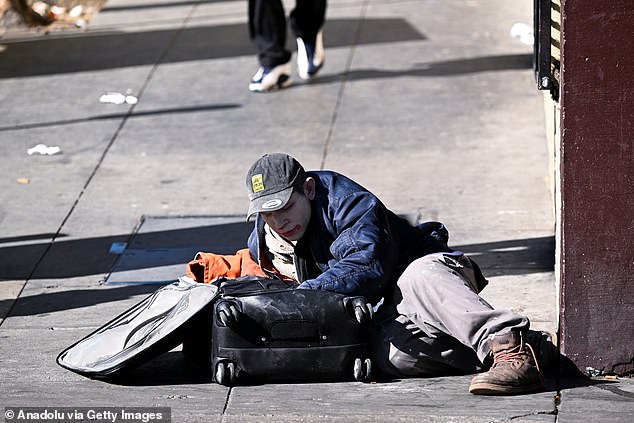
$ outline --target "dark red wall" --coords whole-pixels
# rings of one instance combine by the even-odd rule
[[[561,142],[561,309],[561,350],[583,370],[588,366],[620,373],[634,370],[634,358],[634,0],[562,0]]]

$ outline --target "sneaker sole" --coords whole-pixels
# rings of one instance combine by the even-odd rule
[[[289,75],[280,75],[276,84],[267,89],[263,89],[260,84],[255,84],[253,83],[249,84],[249,90],[252,92],[256,92],[261,93],[270,92],[289,87],[292,83],[292,80]]]
[[[303,73],[298,69],[298,75],[302,80],[307,81],[313,79],[319,72],[325,63],[323,62],[311,73]]]

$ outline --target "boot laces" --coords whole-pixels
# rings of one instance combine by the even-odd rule
[[[506,362],[510,362],[516,359],[521,359],[528,354],[532,355],[532,357],[543,384],[543,377],[537,358],[531,345],[527,343],[523,343],[515,347],[500,353],[496,354],[494,357],[493,368],[497,363]],[[523,345],[527,347],[528,351],[522,348]]]

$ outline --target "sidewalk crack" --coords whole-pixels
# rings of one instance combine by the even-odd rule
[[[322,157],[319,169],[324,170],[329,148],[333,135],[335,126],[343,100],[343,95],[344,91],[352,65],[352,61],[356,51],[356,47],[358,46],[363,27],[366,17],[369,0],[365,0],[362,5],[361,11],[358,24],[356,28],[351,47],[350,53],[347,58],[337,96],[335,105],[326,137],[322,153]]]
[[[553,411],[542,411],[529,413],[515,416],[509,418],[508,421],[510,421],[531,416],[540,415],[551,415],[555,416],[557,415],[557,411],[555,410],[551,410]]]
[[[229,387],[229,390],[226,397],[225,403],[222,410],[221,415],[221,423],[225,421],[226,411],[229,405],[230,400],[233,389],[233,387]]]

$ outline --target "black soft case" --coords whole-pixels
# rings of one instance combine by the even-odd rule
[[[203,284],[182,278],[178,282],[162,287],[133,307],[60,353],[57,358],[57,362],[60,366],[85,376],[99,379],[114,378],[160,354],[167,352],[180,344],[189,333],[197,332],[211,320],[211,309],[213,300],[218,296],[218,286]]]

